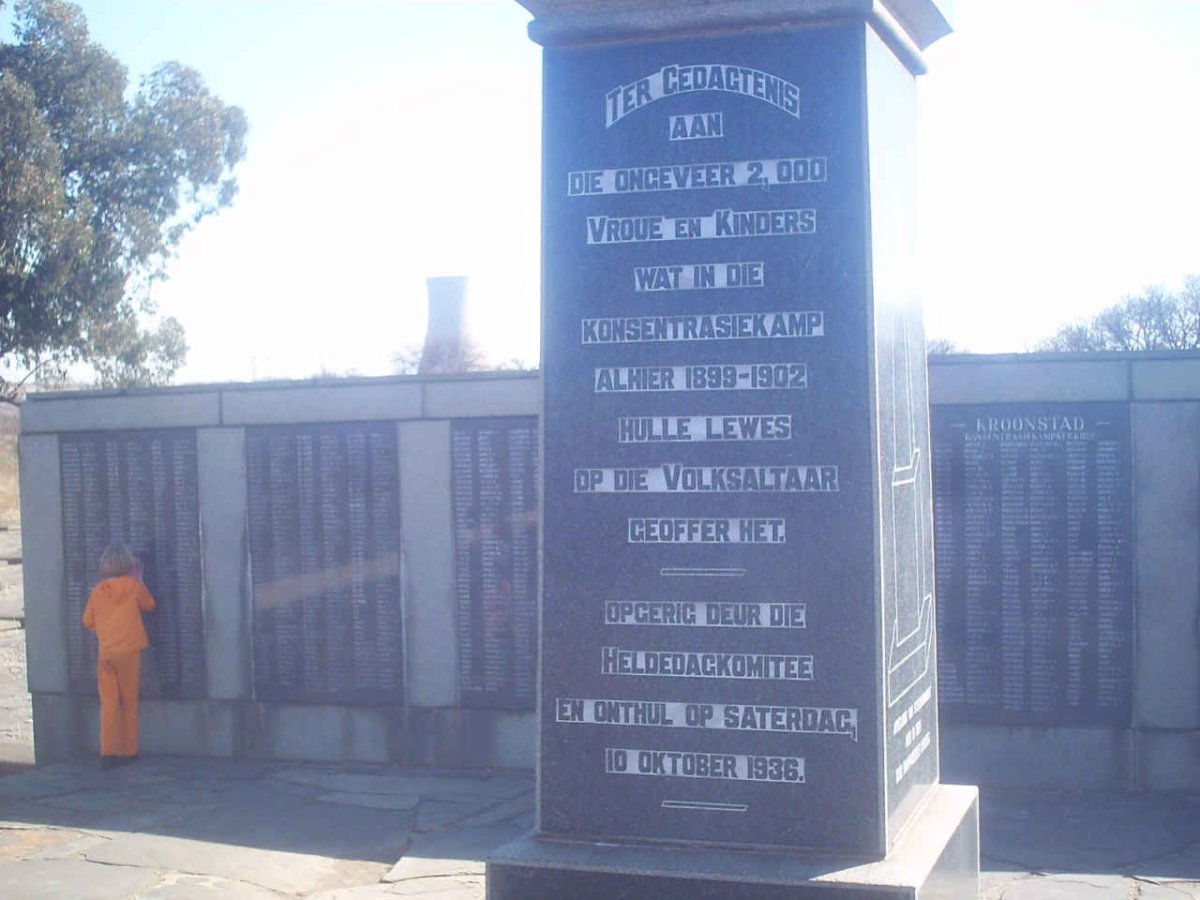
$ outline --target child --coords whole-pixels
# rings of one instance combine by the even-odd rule
[[[99,644],[97,671],[100,711],[101,767],[107,768],[135,761],[138,755],[138,695],[141,651],[149,645],[141,614],[155,609],[155,600],[141,581],[142,567],[128,546],[122,543],[112,543],[104,550],[100,562],[100,573],[103,579],[92,591],[82,617],[83,626],[97,633]]]

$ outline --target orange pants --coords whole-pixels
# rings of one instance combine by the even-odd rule
[[[100,704],[100,734],[101,754],[105,756],[135,756],[138,752],[139,735],[138,726],[138,696],[140,669],[140,650],[126,653],[114,654],[99,657],[97,665],[98,688]]]

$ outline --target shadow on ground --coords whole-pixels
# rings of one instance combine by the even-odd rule
[[[1000,790],[982,791],[981,815],[982,853],[989,862],[1018,864],[1025,869],[1073,872],[1126,872],[1147,866],[1163,876],[1200,879],[1200,797],[1190,794],[1103,794]]]
[[[0,821],[144,836],[155,835],[336,858],[393,863],[412,836],[454,827],[494,824],[532,809],[532,781],[529,775],[499,773],[449,774],[378,767],[324,766],[176,758],[160,760],[147,759],[112,770],[102,770],[90,763],[55,764],[0,780]]]
[[[91,863],[91,873],[111,868],[160,873],[181,873],[217,879],[227,889],[239,884],[287,894],[343,890],[359,885],[482,876],[482,860],[495,848],[532,828],[532,778],[529,774],[414,771],[381,766],[332,766],[174,758],[148,759],[110,771],[84,763],[56,764],[0,779],[0,895],[11,878],[15,886],[30,880],[49,862]]]

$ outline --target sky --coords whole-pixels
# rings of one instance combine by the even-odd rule
[[[160,312],[183,322],[191,350],[180,383],[391,372],[394,354],[418,348],[425,334],[426,276],[467,275],[472,326],[491,362],[537,363],[539,300],[540,49],[525,34],[530,15],[514,0],[80,0],[94,38],[128,66],[134,80],[162,61],[177,60],[198,69],[216,95],[245,109],[251,126],[235,204],[189,234],[154,296]],[[1194,111],[1200,80],[1200,0],[954,0],[956,32],[925,51],[930,72],[919,79],[921,281],[927,333],[975,353],[1015,352],[1152,284],[1175,288],[1200,266],[1200,125]]]

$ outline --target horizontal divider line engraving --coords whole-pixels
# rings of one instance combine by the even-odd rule
[[[660,569],[660,577],[743,577],[747,573],[745,568],[715,568],[693,567],[665,567]]]
[[[728,812],[746,813],[750,807],[746,804],[741,804],[679,800],[663,800],[660,808],[670,809]]]

